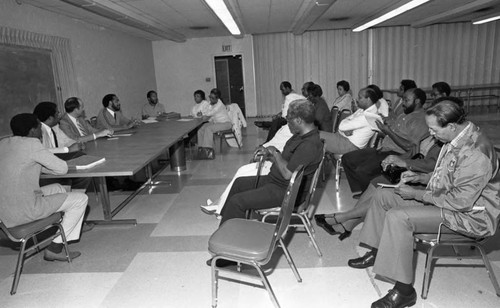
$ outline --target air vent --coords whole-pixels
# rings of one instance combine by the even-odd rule
[[[494,7],[484,7],[486,8],[482,8],[474,11],[476,13],[484,13],[490,11],[494,9]]]
[[[329,21],[334,22],[338,22],[345,21],[349,19],[349,17],[338,17],[334,18],[330,18]]]
[[[190,27],[189,28],[189,29],[194,30],[206,30],[210,28],[207,26],[192,26]]]

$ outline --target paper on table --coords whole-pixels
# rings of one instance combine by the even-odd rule
[[[183,118],[176,120],[178,121],[185,122],[190,121],[194,120],[192,119],[194,118]]]
[[[131,133],[124,133],[122,134],[114,134],[109,137],[126,137],[134,135]]]
[[[147,124],[151,123],[155,123],[159,121],[156,120],[151,118],[146,119],[142,120],[143,123]]]

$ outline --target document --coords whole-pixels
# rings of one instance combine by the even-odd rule
[[[180,118],[182,119],[178,119],[177,121],[184,122],[188,122],[193,120],[193,118]]]
[[[394,188],[399,187],[399,184],[389,184],[381,183],[377,183],[378,186],[384,188]]]
[[[153,123],[159,122],[153,118],[150,118],[146,119],[143,120],[141,121],[146,124]]]
[[[71,159],[67,161],[68,167],[71,170],[83,170],[92,168],[96,166],[105,162],[105,158],[103,157],[99,157],[88,155],[83,155],[76,158]]]

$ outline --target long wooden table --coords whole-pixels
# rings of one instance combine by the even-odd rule
[[[195,119],[188,121],[169,120],[155,123],[146,124],[130,130],[133,135],[115,138],[102,138],[86,143],[85,154],[107,158],[104,163],[87,170],[70,171],[64,175],[42,175],[42,178],[62,178],[91,177],[97,181],[99,197],[103,209],[104,221],[94,221],[98,223],[117,224],[129,223],[136,224],[136,219],[118,220],[111,219],[139,192],[136,192],[112,210],[106,183],[106,177],[119,176],[132,176],[144,168],[149,181],[144,184],[151,183],[153,177],[150,163],[168,150],[174,167],[178,171],[182,170],[182,166],[177,164],[185,162],[184,149],[184,137],[203,123],[201,119]],[[143,184],[139,191],[145,186]]]

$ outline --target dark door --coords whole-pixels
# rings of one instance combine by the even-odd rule
[[[215,57],[216,85],[218,89],[222,92],[222,100],[227,105],[234,103],[238,104],[244,115],[246,116],[244,96],[244,90],[242,66],[242,55],[233,55],[231,56],[219,56]]]

